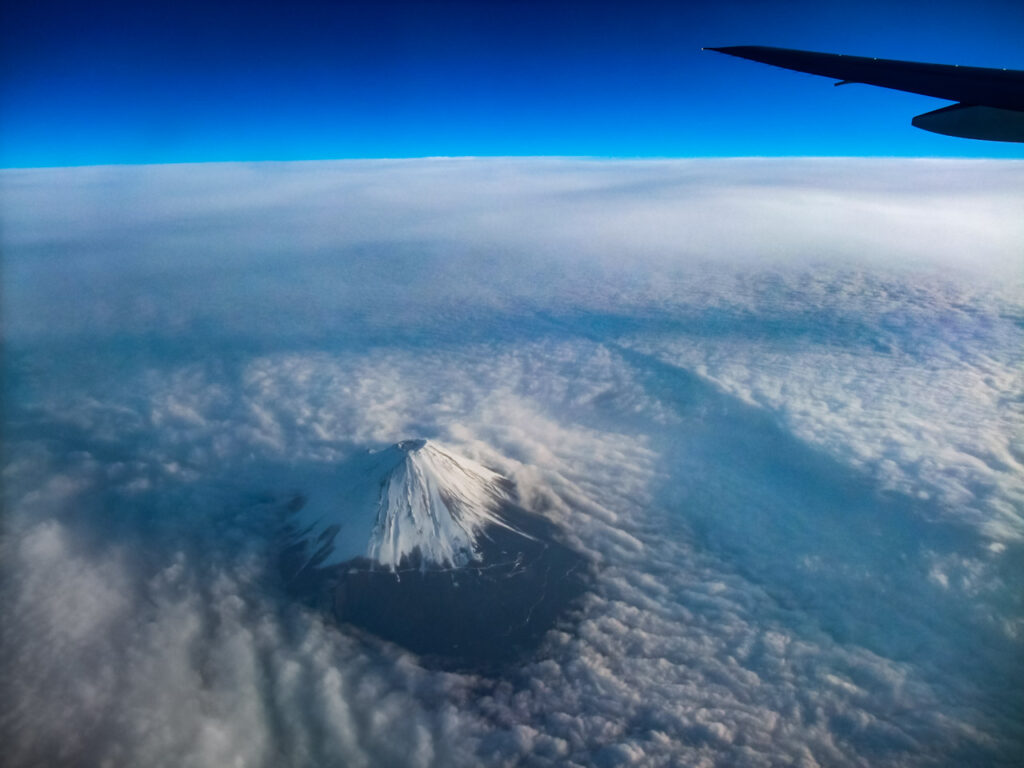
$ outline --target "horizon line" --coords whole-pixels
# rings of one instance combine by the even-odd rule
[[[106,162],[58,165],[0,165],[0,173],[11,171],[90,169],[133,167],[155,167],[227,165],[343,163],[375,162],[392,163],[434,161],[493,161],[566,160],[600,162],[669,162],[674,161],[685,162],[752,160],[776,161],[831,160],[870,160],[1006,162],[1024,162],[1024,157],[1019,158],[935,155],[751,155],[505,155],[444,155],[312,158],[306,159],[258,159],[159,161],[153,162]]]

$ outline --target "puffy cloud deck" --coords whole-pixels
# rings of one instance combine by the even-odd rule
[[[1024,165],[1015,161],[843,160],[596,161],[552,159],[428,160],[17,170],[1,172],[4,337],[0,664],[7,705],[0,720],[5,765],[375,766],[588,765],[826,766],[1012,765],[1024,751],[1024,280]]]

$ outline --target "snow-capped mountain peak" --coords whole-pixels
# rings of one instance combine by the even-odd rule
[[[341,498],[301,511],[295,523],[307,545],[309,555],[319,567],[331,566],[362,555],[388,568],[396,569],[405,561],[415,561],[423,567],[457,567],[481,559],[480,542],[488,526],[495,525],[511,530],[516,530],[501,518],[500,507],[509,500],[504,479],[499,474],[430,440],[412,439],[363,455],[340,470],[346,489]]]
[[[478,559],[477,540],[487,523],[507,526],[498,515],[499,504],[507,499],[501,476],[473,461],[457,456],[434,443],[424,440],[406,440],[388,449],[400,455],[383,484],[378,504],[376,521],[368,550],[369,558],[393,568],[417,551],[425,564],[456,566]]]

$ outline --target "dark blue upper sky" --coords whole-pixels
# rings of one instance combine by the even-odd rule
[[[230,160],[477,155],[698,156],[719,155],[933,155],[1021,157],[1022,147],[939,137],[910,127],[910,117],[945,104],[934,99],[861,86],[834,89],[830,81],[699,51],[703,45],[764,44],[885,57],[1024,69],[1024,2],[1001,0],[906,2],[757,2],[737,0],[698,4],[661,2],[311,2],[49,2],[7,3],[0,23],[3,66],[0,82],[0,166],[18,166]]]

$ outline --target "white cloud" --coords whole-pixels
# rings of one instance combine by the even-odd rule
[[[4,173],[5,322],[10,339],[5,420],[2,670],[13,705],[1,725],[12,764],[295,765],[770,765],[908,765],[1013,760],[1022,742],[1021,431],[1020,163],[829,161],[604,162],[509,160],[13,171]],[[549,634],[533,659],[501,679],[423,669],[412,655],[359,638],[283,597],[273,575],[276,509],[294,488],[329,505],[335,464],[353,451],[417,435],[437,438],[514,479],[527,505],[545,511],[600,567],[576,620]]]

